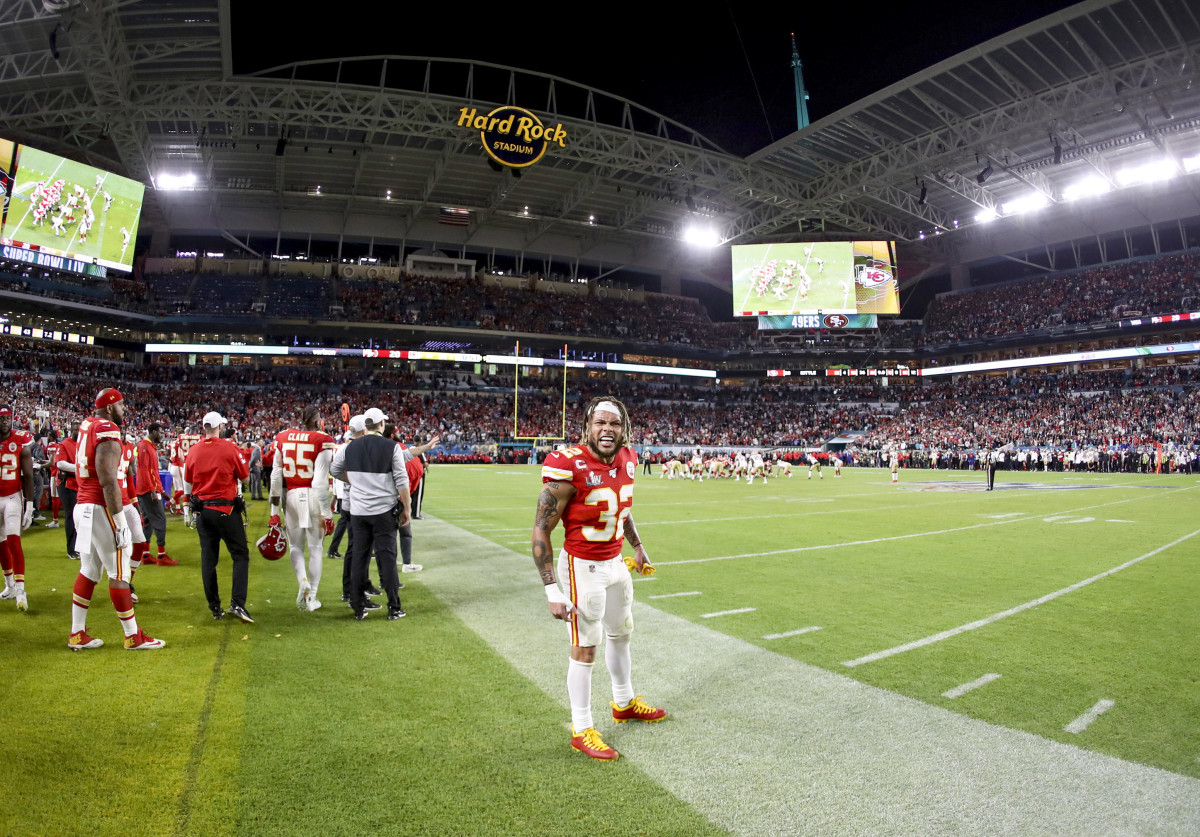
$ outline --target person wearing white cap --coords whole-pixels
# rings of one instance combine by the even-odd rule
[[[410,519],[409,481],[402,449],[397,443],[381,436],[388,416],[377,408],[370,408],[364,415],[365,433],[336,454],[330,469],[331,475],[348,483],[352,517],[353,549],[351,557],[350,604],[357,620],[365,619],[369,606],[362,589],[370,552],[374,550],[379,567],[381,584],[388,597],[388,620],[395,620],[405,616],[399,596],[399,575],[396,567],[397,533]]]
[[[334,531],[329,554],[331,558],[343,559],[342,602],[352,602],[351,589],[351,573],[354,537],[351,523],[353,518],[351,509],[348,483],[339,479],[333,479],[333,488],[335,495],[339,497],[339,519]],[[334,457],[352,441],[362,436],[365,431],[365,416],[359,414],[350,418],[345,441],[334,450]],[[381,606],[366,597],[381,595],[383,591],[376,587],[371,580],[368,564],[362,580],[363,603],[367,609],[377,609]],[[340,545],[343,532],[347,539],[347,548],[344,555],[338,554],[336,547]]]
[[[222,609],[216,570],[222,540],[228,549],[233,565],[229,613],[247,623],[254,621],[245,608],[248,584],[249,553],[245,531],[240,512],[244,509],[244,502],[240,494],[240,484],[250,476],[248,466],[233,441],[221,437],[222,426],[229,422],[216,411],[206,414],[202,420],[204,439],[189,450],[184,463],[184,481],[190,493],[201,549],[201,572],[206,599],[214,620],[222,620],[227,612]]]

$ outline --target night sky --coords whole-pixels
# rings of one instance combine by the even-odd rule
[[[278,5],[243,2],[232,4],[235,72],[246,72],[295,61],[370,55],[393,55],[468,58],[555,75],[627,98],[695,129],[731,153],[745,157],[796,130],[789,33],[795,32],[810,97],[810,119],[816,120],[964,50],[1070,5],[1062,2],[1019,0],[986,6],[935,0],[921,4],[899,3],[868,16],[861,5],[827,4],[823,9],[806,11],[797,3],[788,11],[776,4],[728,4],[710,12],[681,4],[606,4],[591,12],[537,5],[537,14],[518,14],[505,4],[430,4],[415,12],[410,4],[345,6],[354,13],[338,17],[327,7],[320,16],[281,14]],[[270,7],[271,19],[260,19],[257,8]]]

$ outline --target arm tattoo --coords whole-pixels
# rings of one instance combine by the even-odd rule
[[[553,529],[559,519],[558,499],[548,487],[541,492],[539,497],[535,523],[536,528],[546,531]]]
[[[553,564],[552,550],[546,546],[546,544],[540,541],[534,541],[532,545],[533,555],[534,560],[544,585],[555,583]]]
[[[635,524],[631,512],[625,519],[623,527],[623,536],[630,541],[631,545],[640,545],[641,539],[637,532]]]

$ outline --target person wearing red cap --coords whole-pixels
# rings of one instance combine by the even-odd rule
[[[15,599],[18,611],[26,611],[28,607],[24,581],[25,565],[20,533],[32,524],[34,502],[33,501],[32,457],[30,447],[34,439],[29,434],[12,431],[12,409],[3,406],[0,410],[0,567],[4,574],[4,590],[0,598]]]
[[[86,633],[86,620],[92,597],[102,569],[108,574],[110,596],[124,631],[124,647],[129,650],[153,650],[162,648],[166,642],[147,635],[137,624],[130,584],[133,537],[126,517],[119,480],[123,455],[121,429],[127,407],[121,393],[113,388],[105,388],[95,398],[95,414],[81,423],[75,463],[78,494],[74,514],[81,565],[73,590],[72,625],[67,647],[75,651],[102,647],[103,641]]]
[[[240,493],[240,482],[249,478],[249,468],[233,441],[221,437],[221,430],[228,420],[216,412],[209,412],[202,419],[204,439],[190,448],[184,463],[184,481],[198,514],[194,512],[195,525],[200,541],[202,578],[206,598],[214,620],[223,620],[226,611],[222,610],[216,569],[219,559],[221,541],[226,544],[233,566],[229,613],[245,623],[253,623],[253,619],[245,608],[248,586],[249,553],[242,514],[234,514],[235,510],[244,511],[244,502]]]

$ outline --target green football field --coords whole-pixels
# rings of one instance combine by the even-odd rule
[[[88,632],[107,641],[103,649],[75,654],[66,649],[75,564],[64,556],[62,530],[31,529],[25,536],[30,612],[1,601],[0,759],[0,834],[587,834],[1192,834],[1200,832],[1200,618],[1195,604],[1200,594],[1200,478],[1182,476],[1000,473],[997,492],[983,492],[980,473],[903,471],[896,486],[884,470],[846,469],[843,477],[773,479],[766,485],[639,476],[633,513],[658,573],[635,581],[634,687],[671,715],[654,725],[615,724],[607,717],[608,683],[601,649],[593,675],[597,729],[623,756],[617,763],[594,762],[568,748],[565,630],[550,618],[527,547],[540,476],[531,466],[433,467],[423,520],[413,522],[420,573],[403,575],[406,619],[354,621],[340,599],[340,562],[326,560],[319,612],[299,613],[289,562],[267,563],[253,552],[248,607],[257,624],[210,621],[201,590],[196,537],[172,517],[168,544],[181,567],[145,567],[136,578],[139,624],[168,643],[158,652],[127,653],[102,583],[92,604]],[[252,504],[251,540],[265,529],[266,503]],[[219,571],[227,595],[228,559]]]

